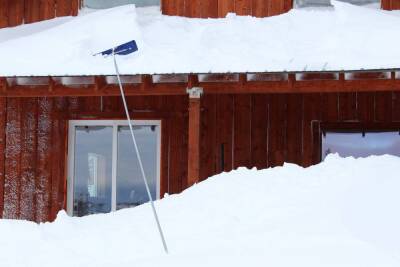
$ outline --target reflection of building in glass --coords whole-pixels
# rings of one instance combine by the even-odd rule
[[[106,193],[106,160],[104,156],[99,154],[92,153],[88,153],[88,166],[89,170],[88,187],[88,192],[90,197],[105,197]]]

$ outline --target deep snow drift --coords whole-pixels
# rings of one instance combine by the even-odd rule
[[[179,17],[163,16],[157,8],[136,8],[132,5],[82,14],[76,18],[60,18],[50,21],[0,30],[0,76],[19,76],[114,75],[114,70],[111,58],[93,57],[94,53],[132,39],[136,39],[140,52],[119,59],[121,74],[128,74],[248,72],[268,72],[379,69],[400,68],[400,38],[398,33],[400,28],[400,17],[394,16],[395,12],[389,12],[333,1],[334,8],[295,9],[286,14],[262,19],[231,14],[222,19],[191,19]]]
[[[55,223],[37,224],[19,221],[0,221],[0,266],[20,267],[122,266],[203,266],[283,266],[287,267],[356,266],[369,267],[400,266],[400,215],[398,211],[400,200],[400,179],[399,174],[400,158],[390,156],[372,157],[366,159],[340,158],[332,154],[325,162],[307,169],[288,164],[283,167],[259,171],[242,169],[216,176],[187,190],[179,195],[168,196],[156,204],[171,252],[168,256],[164,256],[149,206],[145,205],[106,215],[96,215],[83,218],[71,218],[61,212]]]

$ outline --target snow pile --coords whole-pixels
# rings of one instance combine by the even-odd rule
[[[370,267],[400,266],[400,216],[398,211],[400,180],[398,173],[400,158],[390,156],[372,157],[366,159],[340,158],[334,155],[328,157],[324,163],[306,169],[290,164],[277,168],[259,171],[242,169],[216,176],[187,190],[183,194],[170,196],[156,203],[170,249],[170,255],[164,255],[151,213],[149,205],[144,205],[134,209],[123,210],[113,214],[91,216],[83,218],[71,218],[60,212],[57,222],[39,225],[20,221],[0,221],[0,261],[2,266],[64,267],[79,266],[174,266],[233,266],[283,266],[287,267],[300,266],[314,267],[329,266],[355,266]]]
[[[111,58],[93,57],[92,54],[126,40],[137,39],[140,51],[138,53],[119,59],[122,74],[192,73],[225,72],[264,72],[381,69],[400,68],[399,60],[400,56],[400,38],[398,33],[400,26],[400,18],[389,12],[333,1],[334,8],[295,9],[286,14],[268,18],[241,17],[231,14],[225,19],[192,19],[177,17],[163,16],[157,8],[137,8],[131,5],[95,12],[84,12],[78,18],[65,18],[7,29],[0,30],[0,76],[24,76],[101,75],[114,74]]]

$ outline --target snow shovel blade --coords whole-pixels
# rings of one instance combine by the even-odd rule
[[[138,48],[135,40],[133,40],[126,43],[120,45],[111,49],[109,49],[99,53],[100,54],[104,56],[108,56],[113,54],[113,50],[116,55],[127,55],[132,53],[138,51]]]

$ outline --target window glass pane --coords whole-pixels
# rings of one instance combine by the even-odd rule
[[[398,156],[400,156],[400,137],[399,132],[367,132],[364,137],[361,133],[341,133],[327,132],[325,136],[322,139],[322,158],[324,159],[329,153],[339,153],[340,156],[345,157],[349,156],[358,157],[366,157],[372,155],[381,155],[388,154]]]
[[[85,0],[84,2],[84,6],[90,8],[98,9],[115,7],[116,6],[131,4],[135,4],[137,7],[152,6],[160,5],[160,0],[116,0],[112,1],[108,0]]]
[[[117,172],[117,209],[139,205],[149,201],[138,162],[137,156],[134,149],[129,128],[128,126],[120,126],[118,129],[118,149]],[[157,126],[134,126],[135,135],[142,160],[153,199],[156,199],[157,195],[157,159],[158,153]]]
[[[90,126],[79,126],[75,128],[75,142],[74,187],[73,216],[82,216],[97,213],[105,213],[111,211],[111,192],[112,158],[112,127]]]

